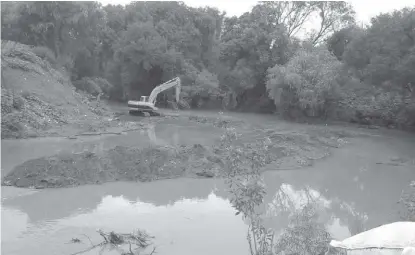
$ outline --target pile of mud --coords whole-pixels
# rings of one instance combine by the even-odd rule
[[[192,146],[183,146],[178,148],[162,147],[133,148],[118,146],[100,154],[96,154],[91,152],[85,152],[77,154],[62,154],[30,160],[14,168],[12,172],[3,178],[3,185],[22,187],[49,188],[55,188],[118,181],[152,181],[160,179],[166,179],[184,176],[197,177],[212,177],[219,174],[216,172],[224,166],[221,160],[207,148],[199,144]]]
[[[191,115],[193,116],[188,116],[188,119],[195,122],[205,124],[209,124],[215,126],[213,127],[222,128],[228,128],[236,126],[242,126],[247,124],[240,120],[235,120],[230,118],[226,118],[222,116],[217,117],[195,116]]]
[[[354,135],[343,132],[335,132],[322,129],[310,129],[306,132],[297,132],[289,131],[285,132],[270,130],[265,130],[261,132],[264,135],[269,138],[272,144],[269,149],[272,155],[275,150],[284,156],[272,159],[274,162],[273,167],[279,170],[288,170],[300,168],[306,166],[310,166],[317,160],[325,158],[329,156],[333,148],[338,148],[347,143],[347,138],[351,137]]]

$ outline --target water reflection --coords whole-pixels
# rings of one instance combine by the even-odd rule
[[[223,182],[219,180],[180,179],[159,181],[151,183],[110,183],[102,185],[63,189],[44,190],[2,200],[3,250],[11,254],[62,254],[62,250],[74,253],[86,247],[63,244],[74,237],[83,235],[96,236],[96,228],[125,232],[129,232],[136,228],[143,228],[157,237],[158,244],[163,247],[158,254],[183,254],[192,253],[201,254],[216,253],[224,249],[231,253],[248,254],[249,248],[246,240],[247,226],[241,218],[235,216],[235,212],[228,200],[229,195]],[[314,171],[311,175],[308,171],[269,173],[264,178],[267,191],[263,213],[265,226],[276,230],[277,234],[290,225],[290,217],[311,203],[316,209],[316,224],[322,224],[334,239],[342,239],[365,229],[370,218],[376,224],[383,224],[378,215],[385,212],[389,203],[382,210],[375,212],[366,209],[364,205],[358,203],[359,198],[351,196],[343,196],[341,200],[341,191],[354,186],[353,180],[340,182],[336,188],[332,186],[328,192],[324,187],[328,183],[320,177],[327,172]],[[369,189],[378,188],[367,180],[366,185]],[[309,174],[308,183],[298,181]],[[102,241],[98,235],[94,241]],[[226,243],[234,243],[230,249]],[[314,185],[316,179],[321,181]],[[218,238],[209,239],[212,235]]]
[[[2,243],[14,240],[22,233],[26,231],[29,220],[28,215],[24,213],[19,210],[8,207],[2,206],[1,211],[1,235]]]
[[[86,212],[94,209],[101,201],[103,197],[110,195],[116,197],[122,197],[128,201],[139,201],[157,206],[165,206],[170,205],[177,201],[185,198],[198,199],[206,199],[213,190],[222,197],[226,197],[224,187],[220,181],[210,180],[199,180],[183,178],[179,181],[163,180],[152,183],[110,183],[99,186],[83,186],[75,188],[67,188],[56,190],[44,190],[35,193],[29,196],[22,196],[7,200],[3,204],[20,210],[26,212],[33,223],[61,219],[80,212]]]
[[[308,187],[297,190],[292,185],[286,184],[282,184],[277,190],[271,200],[266,204],[266,208],[264,220],[266,227],[277,230],[277,233],[289,226],[291,217],[311,204],[316,211],[316,222],[324,225],[333,238],[342,239],[350,236],[353,232],[351,231],[349,222],[344,219],[344,215],[339,214],[338,208],[332,206],[337,204],[336,203],[328,199],[318,192],[318,191]],[[358,214],[355,209],[345,203],[342,203],[349,209],[351,213]]]
[[[73,212],[69,215],[51,220],[47,213],[53,211],[59,206],[43,211],[43,220],[40,213],[35,211],[40,207],[34,206],[30,208],[26,207],[26,214],[17,209],[13,209],[8,201],[4,202],[3,207],[11,213],[7,215],[25,215],[26,222],[22,217],[8,217],[9,227],[13,227],[17,223],[25,226],[14,233],[8,233],[2,248],[6,254],[67,254],[81,250],[84,246],[68,245],[64,243],[75,237],[82,239],[81,233],[91,236],[93,242],[98,242],[100,237],[95,234],[94,230],[98,228],[109,231],[130,232],[136,228],[141,228],[156,236],[156,243],[158,247],[159,254],[208,254],[225,252],[230,253],[247,254],[248,248],[245,239],[246,227],[239,217],[235,217],[233,209],[230,205],[228,200],[218,196],[212,191],[200,198],[178,198],[170,203],[162,205],[158,205],[149,202],[145,202],[140,198],[142,193],[136,191],[134,197],[129,194],[108,194],[103,196],[95,206],[90,205],[91,208]],[[104,186],[90,186],[89,191],[100,190]],[[50,197],[44,191],[33,195]],[[34,214],[39,217],[36,223],[31,218]],[[88,197],[87,192],[84,196]]]

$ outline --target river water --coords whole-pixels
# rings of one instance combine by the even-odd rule
[[[28,254],[37,255],[73,254],[88,247],[89,243],[86,234],[94,244],[102,241],[96,230],[113,231],[128,233],[139,227],[154,236],[158,254],[180,255],[195,254],[249,254],[249,248],[246,240],[247,226],[240,216],[236,216],[222,180],[181,178],[173,180],[165,180],[149,183],[111,183],[73,188],[41,190],[18,189],[13,187],[2,187],[1,214],[1,248],[3,254],[18,255]],[[266,210],[265,225],[278,231],[287,226],[289,213],[312,201],[321,205],[320,219],[335,239],[342,239],[366,229],[399,220],[400,207],[396,204],[402,192],[415,177],[415,138],[412,134],[384,131],[371,131],[373,135],[352,139],[345,147],[334,150],[332,156],[304,169],[291,171],[268,171],[264,175],[267,193],[265,198]],[[89,137],[72,140],[60,138],[49,138],[14,141],[2,141],[2,176],[15,166],[28,159],[54,154],[59,151],[102,150],[118,145],[131,145],[155,143],[172,145],[201,143],[210,144],[222,131],[211,127],[171,124],[158,125],[146,131],[134,132],[119,136]],[[279,124],[267,122],[282,129],[289,127],[287,123]],[[73,238],[80,238],[84,243],[68,243]],[[98,254],[97,249],[85,254]],[[255,116],[265,120],[266,116]],[[113,251],[107,254],[118,254]]]

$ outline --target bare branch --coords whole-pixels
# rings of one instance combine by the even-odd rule
[[[86,235],[86,234],[82,234],[86,237],[87,237],[92,247],[93,245],[94,247],[94,245],[89,237],[89,236]]]

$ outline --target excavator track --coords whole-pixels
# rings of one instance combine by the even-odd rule
[[[161,116],[161,113],[160,113],[156,111],[129,111],[129,115],[136,116],[141,116],[145,117],[152,116]]]

